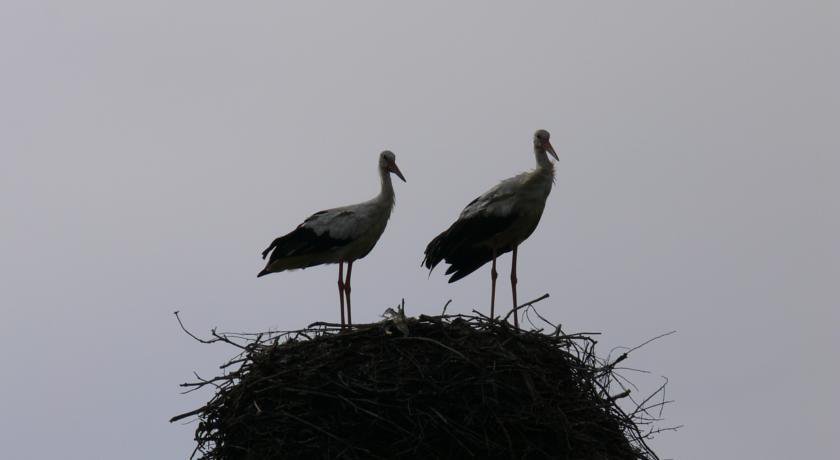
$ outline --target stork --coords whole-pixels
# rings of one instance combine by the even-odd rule
[[[518,246],[531,235],[538,225],[554,180],[554,166],[546,154],[551,153],[555,160],[560,161],[549,140],[550,135],[548,131],[540,129],[535,132],[533,142],[536,165],[535,169],[504,180],[468,204],[454,223],[426,246],[423,264],[431,272],[442,260],[449,264],[446,275],[451,275],[449,283],[460,280],[492,260],[491,274],[491,299],[490,316],[495,317],[495,293],[497,276],[496,257],[512,251],[512,258],[510,278],[514,309],[517,305],[516,277],[517,252]],[[518,313],[514,312],[514,325],[518,328]]]
[[[256,276],[260,277],[272,273],[304,268],[326,264],[339,264],[338,277],[338,287],[340,298],[342,329],[347,325],[352,325],[351,308],[351,276],[353,263],[369,254],[384,231],[395,203],[395,195],[390,174],[394,174],[405,183],[405,179],[396,163],[394,153],[386,150],[379,155],[378,166],[381,183],[381,192],[371,200],[352,205],[320,211],[309,217],[293,231],[274,240],[262,254],[263,260],[270,255],[266,267]],[[345,279],[343,272],[344,263],[348,265]],[[345,322],[345,298],[347,315]]]

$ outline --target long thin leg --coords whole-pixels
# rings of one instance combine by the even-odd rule
[[[341,327],[343,330],[345,326],[344,301],[344,291],[345,285],[343,279],[343,262],[339,262],[338,287],[340,299],[341,315]]]
[[[510,278],[511,280],[511,285],[513,301],[513,308],[516,308],[518,306],[517,297],[517,281],[518,281],[516,273],[517,257],[518,246],[514,246],[512,253],[512,265]],[[517,329],[519,327],[518,316],[519,312],[515,311],[513,315],[514,321],[514,325]]]
[[[347,320],[348,326],[352,326],[351,309],[351,276],[353,261],[349,261],[348,264],[345,285],[346,302],[347,310]]]
[[[492,260],[491,275],[491,302],[490,317],[495,319],[495,298],[496,282],[498,274],[496,270],[496,250],[494,249],[492,254],[493,258]]]

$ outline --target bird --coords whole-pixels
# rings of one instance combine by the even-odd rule
[[[369,254],[383,234],[395,203],[395,196],[391,174],[406,182],[405,178],[396,163],[396,155],[387,149],[378,155],[378,167],[381,183],[381,191],[377,196],[365,202],[316,212],[289,233],[275,239],[262,253],[263,260],[269,257],[265,267],[256,277],[261,277],[268,274],[328,264],[338,264],[338,286],[341,310],[341,328],[352,325],[351,306],[351,276],[353,263]],[[346,279],[343,272],[345,262],[347,266]],[[345,320],[345,298],[347,315]]]
[[[516,270],[518,246],[531,235],[538,225],[544,210],[547,198],[554,182],[554,166],[547,154],[560,161],[550,141],[550,132],[540,128],[533,136],[533,147],[536,160],[536,168],[504,180],[468,204],[453,224],[427,244],[422,263],[430,272],[443,260],[449,265],[445,274],[450,275],[449,284],[462,279],[492,260],[491,275],[491,318],[495,317],[495,293],[497,276],[496,259],[507,252],[512,252],[510,277],[513,302],[513,309],[517,307],[517,279]],[[518,328],[518,313],[514,312],[514,326]]]

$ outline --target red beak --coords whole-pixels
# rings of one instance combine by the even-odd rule
[[[407,182],[403,175],[398,167],[395,162],[389,162],[388,166],[388,170],[393,173],[398,177],[404,182]]]
[[[550,142],[548,141],[546,141],[546,149],[555,159],[555,160],[559,161],[559,158]]]

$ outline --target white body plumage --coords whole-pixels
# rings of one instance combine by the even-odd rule
[[[375,246],[385,229],[395,203],[395,195],[390,173],[397,174],[401,179],[405,180],[396,165],[393,153],[386,151],[380,155],[379,170],[381,182],[381,191],[377,196],[370,200],[357,204],[330,209],[318,212],[309,217],[292,232],[275,240],[263,254],[264,258],[270,253],[272,254],[264,270],[258,276],[281,271],[305,268],[318,265],[354,261],[366,256]]]

